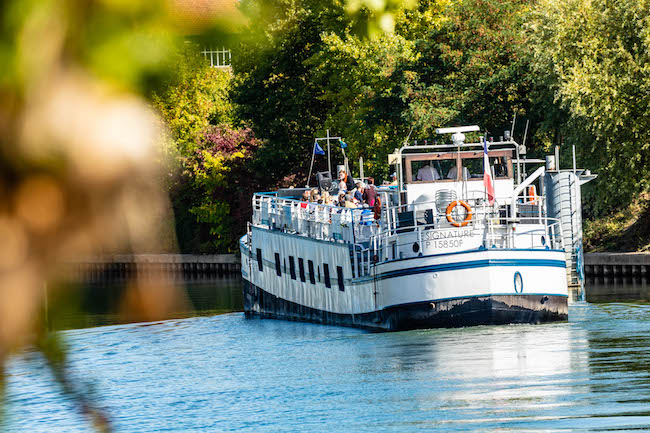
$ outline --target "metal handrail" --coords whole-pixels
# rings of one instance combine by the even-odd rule
[[[254,194],[252,201],[253,209],[252,225],[267,227],[274,230],[281,230],[316,239],[349,244],[351,250],[354,269],[357,275],[368,275],[372,263],[387,260],[389,248],[394,244],[397,248],[407,244],[399,242],[405,232],[414,234],[421,246],[424,232],[449,230],[450,226],[446,219],[446,213],[438,212],[433,213],[433,224],[419,222],[414,213],[413,223],[405,226],[399,224],[396,210],[417,206],[430,206],[435,209],[435,201],[405,205],[392,206],[384,205],[381,219],[375,221],[373,212],[363,208],[353,209],[302,201],[291,198],[277,197],[274,193]],[[537,202],[527,201],[525,203],[538,204],[538,210],[532,216],[521,215],[514,217],[507,211],[507,205],[489,206],[481,198],[468,200],[474,204],[475,216],[464,228],[472,231],[487,230],[484,246],[497,245],[501,248],[513,247],[515,237],[529,234],[533,236],[543,234],[548,241],[548,247],[555,249],[564,249],[561,222],[556,219],[548,218],[543,212],[544,196],[536,196]],[[523,220],[536,220],[535,228],[528,230],[525,234],[511,230]],[[520,196],[525,200],[532,200],[532,197]],[[409,243],[414,241],[412,236],[407,236]]]

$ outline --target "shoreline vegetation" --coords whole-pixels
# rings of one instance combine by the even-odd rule
[[[650,123],[649,13],[644,1],[628,1],[611,4],[601,1],[572,0],[568,2],[499,0],[425,1],[395,8],[389,32],[367,31],[367,15],[348,15],[343,5],[329,5],[313,0],[263,2],[259,0],[244,0],[241,7],[249,13],[247,26],[232,47],[232,69],[212,69],[199,53],[199,45],[186,45],[177,58],[177,73],[150,98],[170,129],[169,152],[173,157],[168,176],[179,248],[182,253],[232,253],[250,215],[250,197],[253,191],[304,185],[315,137],[329,129],[346,138],[352,173],[358,173],[358,157],[364,157],[364,174],[388,180],[387,155],[408,136],[422,141],[436,139],[433,128],[440,125],[477,124],[496,138],[509,128],[516,113],[515,139],[521,142],[528,123],[526,142],[529,156],[537,157],[560,145],[561,166],[570,167],[572,145],[576,146],[578,165],[600,175],[584,189],[585,251],[645,251],[650,249],[650,232],[647,228],[648,140],[646,132]],[[326,169],[325,158],[316,156],[316,170]],[[336,148],[332,158],[339,163],[342,157]]]

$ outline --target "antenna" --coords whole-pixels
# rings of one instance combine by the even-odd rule
[[[452,134],[456,133],[471,132],[480,131],[480,130],[479,126],[475,125],[471,125],[473,126],[450,127],[446,128],[437,128],[436,131],[437,134],[446,134],[450,133]]]
[[[465,136],[462,132],[471,132],[480,131],[480,129],[476,124],[471,126],[454,127],[444,128],[437,128],[436,131],[437,134],[444,134],[453,133],[451,138],[454,145],[461,146],[465,140]]]
[[[407,145],[411,135],[413,131],[415,126],[412,126],[410,130],[408,135],[404,141],[404,145]]]

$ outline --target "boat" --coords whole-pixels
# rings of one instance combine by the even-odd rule
[[[245,315],[357,327],[378,331],[396,331],[427,328],[567,321],[569,286],[580,284],[581,235],[580,186],[596,177],[585,170],[555,168],[560,155],[550,155],[543,159],[525,159],[526,147],[515,142],[509,130],[496,141],[479,134],[478,125],[437,129],[441,143],[406,142],[389,157],[389,164],[395,166],[396,184],[375,187],[380,201],[374,209],[355,209],[302,201],[301,196],[311,188],[292,188],[256,193],[252,198],[252,220],[240,242]],[[319,187],[336,193],[336,181],[332,187],[331,170],[318,176]],[[465,133],[478,138],[467,144]],[[328,166],[330,136],[328,131]],[[450,134],[452,142],[444,142]]]

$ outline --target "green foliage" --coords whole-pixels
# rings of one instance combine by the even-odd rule
[[[328,129],[344,136],[349,144],[348,155],[353,161],[362,155],[367,164],[366,172],[381,177],[387,174],[386,155],[401,144],[413,128],[414,138],[430,135],[435,127],[448,124],[477,123],[496,134],[510,124],[514,111],[526,116],[533,106],[532,97],[535,80],[528,66],[528,58],[522,54],[528,42],[521,28],[529,3],[519,0],[422,1],[416,8],[397,8],[392,15],[395,31],[376,35],[372,39],[355,35],[358,22],[348,17],[338,4],[325,10],[317,2],[304,0],[285,4],[272,15],[252,16],[251,31],[235,61],[237,81],[234,98],[241,118],[249,120],[257,132],[270,141],[263,153],[269,160],[260,162],[269,176],[269,184],[295,169],[305,171],[311,156],[313,138]]]
[[[313,71],[312,78],[321,92],[317,97],[330,108],[325,119],[325,124],[345,137],[348,144],[348,157],[355,162],[361,155],[367,163],[366,169],[373,174],[385,173],[387,155],[395,144],[395,138],[407,133],[402,117],[404,103],[399,96],[403,83],[404,75],[400,69],[401,65],[415,61],[417,56],[414,50],[414,43],[395,33],[385,33],[372,39],[362,38],[346,32],[343,37],[331,32],[322,34],[324,49],[311,57],[306,63]]]
[[[193,44],[177,54],[178,66],[174,75],[163,90],[152,97],[153,104],[161,113],[170,131],[170,153],[175,157],[177,174],[171,180],[169,187],[174,209],[179,247],[182,252],[214,253],[231,251],[236,247],[238,236],[244,229],[240,214],[249,213],[248,199],[242,201],[236,187],[249,180],[248,185],[254,180],[246,166],[250,165],[253,151],[260,143],[247,128],[233,128],[234,107],[230,99],[233,72],[210,67]]]
[[[322,93],[312,78],[313,71],[305,62],[324,47],[321,37],[321,32],[334,30],[341,31],[345,28],[345,12],[342,4],[336,3],[327,6],[316,0],[262,2],[258,0],[247,0],[242,3],[245,10],[251,10],[249,27],[233,60],[233,67],[237,80],[233,96],[239,117],[250,122],[258,135],[268,140],[269,144],[260,153],[257,172],[263,173],[263,183],[271,185],[291,170],[307,171],[314,137],[321,128],[328,109],[327,103],[317,97]]]
[[[530,90],[534,79],[528,68],[528,60],[523,54],[527,41],[520,29],[530,2],[523,0],[463,0],[449,3],[440,12],[444,19],[432,14],[432,25],[417,35],[419,39],[420,61],[413,67],[419,76],[417,85],[413,87],[415,93],[410,104],[411,116],[423,133],[430,133],[431,128],[446,124],[477,124],[496,136],[512,119],[513,113],[528,114],[530,103]],[[417,121],[422,118],[433,122]]]
[[[642,191],[647,190],[650,176],[647,132],[650,127],[650,4],[644,0],[626,0],[617,2],[577,0],[563,2],[545,1],[540,4],[530,25],[535,57],[535,65],[540,75],[547,74],[556,93],[556,102],[570,114],[569,124],[573,127],[566,134],[567,143],[577,144],[581,159],[601,172],[597,184],[587,193],[587,198],[593,200],[591,210],[594,215],[601,215],[629,202]]]
[[[166,122],[176,146],[181,153],[193,152],[195,145],[208,126],[224,123],[233,124],[233,107],[229,96],[232,73],[228,69],[211,68],[199,51],[198,47],[192,44],[176,54],[177,65],[176,72],[173,77],[161,91],[153,95],[152,100],[154,105],[161,113]]]
[[[197,194],[197,198],[189,212],[195,216],[197,223],[205,225],[209,229],[210,239],[199,248],[205,252],[222,252],[234,250],[239,236],[243,230],[245,222],[241,220],[242,208],[246,209],[246,220],[249,216],[248,205],[250,198],[250,187],[241,191],[241,184],[251,177],[249,166],[256,147],[262,144],[255,137],[250,129],[243,128],[234,130],[225,125],[206,129],[198,143],[198,149],[193,156],[189,157],[185,162],[192,187]],[[239,213],[233,213],[234,208],[238,209]]]

